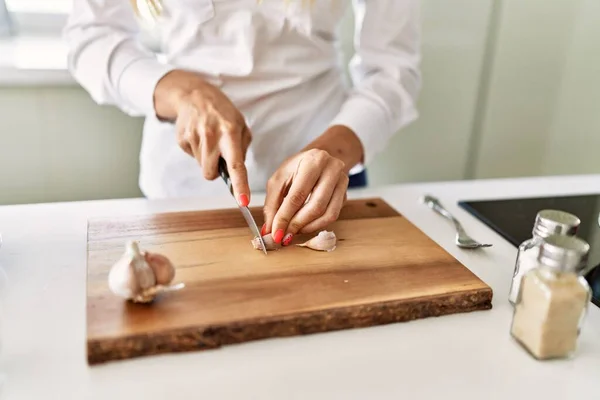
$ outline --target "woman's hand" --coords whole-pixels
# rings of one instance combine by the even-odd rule
[[[349,178],[345,171],[345,164],[341,160],[330,155],[326,150],[311,149],[302,152],[286,160],[270,179],[267,185],[267,194],[264,207],[265,223],[262,234],[271,232],[276,243],[289,244],[296,233],[310,233],[323,228],[336,220],[345,201]]]
[[[223,92],[194,73],[180,70],[175,70],[165,75],[156,86],[154,99],[157,116],[162,119],[175,121],[178,144],[186,153],[195,158],[202,169],[204,177],[210,181],[219,177],[218,161],[221,154],[227,164],[235,196],[241,206],[248,206],[250,199],[250,193],[246,168],[244,162],[252,137],[243,116]]]
[[[267,191],[264,209],[265,222],[261,234],[271,233],[276,244],[282,242],[284,246],[290,244],[294,235],[298,233],[311,233],[321,229],[336,221],[345,202],[349,179],[348,175],[350,170],[364,159],[362,143],[353,131],[346,126],[334,125],[306,147],[303,151],[285,161],[270,179],[267,185]]]

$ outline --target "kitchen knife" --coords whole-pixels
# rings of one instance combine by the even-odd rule
[[[267,254],[266,247],[256,223],[254,220],[248,207],[239,206],[240,210],[253,234],[257,237],[260,242],[263,251],[266,256]],[[221,177],[225,182],[232,196],[234,196],[233,188],[230,177],[228,171],[226,162],[221,156],[219,159],[219,172]],[[237,204],[237,198],[236,201]]]

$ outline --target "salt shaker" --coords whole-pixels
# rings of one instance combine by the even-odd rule
[[[510,303],[514,306],[523,275],[533,268],[537,266],[537,259],[539,252],[540,246],[549,235],[556,234],[570,236],[575,236],[580,224],[580,219],[574,215],[563,211],[547,209],[541,211],[537,214],[532,232],[532,238],[525,241],[519,246],[508,298]]]
[[[586,268],[588,254],[590,247],[584,240],[573,236],[552,235],[547,237],[541,246],[538,258],[539,265],[526,273],[523,277],[514,308],[511,329],[511,336],[534,357],[539,360],[574,357],[577,346],[577,341],[591,300],[592,292],[587,282],[583,276]]]

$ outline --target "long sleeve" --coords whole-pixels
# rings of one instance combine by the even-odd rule
[[[73,0],[73,7],[63,34],[68,46],[68,66],[75,80],[91,95],[92,99],[99,104],[116,106],[126,113],[133,116],[146,116],[154,114],[153,95],[156,84],[172,67],[160,63],[152,52],[145,48],[138,39],[139,29],[130,1],[126,0]]]
[[[421,76],[419,68],[420,58],[419,0],[353,0],[355,15],[355,54],[350,62],[349,69],[354,87],[339,113],[330,125],[343,125],[353,130],[362,142],[364,150],[364,165],[369,164],[377,154],[383,150],[393,135],[418,117],[416,102],[421,85]]]

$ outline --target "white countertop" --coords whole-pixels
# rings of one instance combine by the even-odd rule
[[[459,199],[487,199],[575,193],[596,193],[600,191],[600,175],[460,182],[396,186],[351,192],[349,198],[381,196],[494,289],[493,310],[446,316],[376,327],[253,342],[207,351],[147,357],[88,367],[85,355],[85,309],[86,219],[91,216],[197,209],[220,208],[229,203],[220,198],[155,201],[126,200],[0,207],[0,228],[4,241],[0,254],[0,267],[6,274],[8,283],[0,288],[3,293],[3,344],[0,369],[6,376],[3,399],[190,399],[195,398],[240,399],[479,399],[560,399],[593,398],[600,393],[600,308],[592,306],[583,328],[577,358],[566,361],[540,362],[533,360],[508,335],[512,311],[506,299],[517,249],[456,205]],[[493,243],[495,247],[477,252],[458,249],[453,243],[453,229],[447,222],[417,201],[426,192],[436,195],[462,221],[469,232],[479,240]],[[261,204],[263,197],[254,195],[252,204]]]

